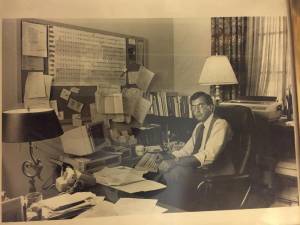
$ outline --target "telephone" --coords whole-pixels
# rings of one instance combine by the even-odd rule
[[[60,192],[67,192],[72,193],[76,191],[80,191],[87,187],[92,186],[96,184],[96,180],[94,176],[87,174],[81,173],[81,172],[77,170],[73,170],[73,169],[69,167],[68,166],[62,175],[56,179],[56,189]]]

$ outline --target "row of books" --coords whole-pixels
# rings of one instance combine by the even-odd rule
[[[170,116],[179,117],[192,118],[192,114],[190,102],[190,96],[181,96],[177,94],[179,93],[173,92],[147,92],[145,98],[146,98],[151,102],[151,106],[149,110],[149,114],[152,114],[158,116]]]
[[[282,181],[286,184],[282,188],[276,195],[276,203],[278,204],[274,204],[275,208],[277,206],[289,206],[298,205],[299,200],[297,184],[292,184],[297,182],[291,182],[291,180],[284,180],[286,181]],[[275,173],[279,175],[284,176],[288,178],[292,178],[296,179],[297,177],[297,168],[295,159],[286,159],[278,162],[275,169]]]

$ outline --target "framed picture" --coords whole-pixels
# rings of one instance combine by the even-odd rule
[[[72,219],[75,224],[80,221],[120,224],[150,223],[157,224],[195,224],[201,222],[216,224],[264,223],[269,224],[296,224],[300,222],[299,193],[300,146],[299,103],[300,70],[299,23],[300,5],[298,0],[264,0],[259,2],[230,0],[220,2],[216,1],[132,1],[126,8],[120,0],[82,3],[78,1],[67,1],[59,3],[48,2],[46,6],[37,1],[31,2],[32,12],[27,11],[29,6],[17,0],[4,4],[2,23],[2,132],[7,132],[14,127],[8,124],[6,117],[8,110],[19,108],[32,108],[32,114],[37,107],[52,108],[51,100],[56,100],[54,110],[65,134],[27,140],[31,145],[23,141],[10,141],[6,134],[2,136],[2,191],[5,196],[4,201],[26,195],[34,190],[41,193],[44,199],[27,210],[27,221]],[[78,141],[84,134],[88,138],[90,123],[105,121],[100,131],[104,147],[99,149],[89,141]],[[117,108],[118,113],[106,115],[97,99],[102,94],[106,96],[119,96],[112,107]],[[70,154],[63,151],[67,144],[69,149],[76,138],[76,144],[90,148],[90,155]],[[67,85],[51,85],[50,78],[63,80]],[[147,83],[143,89],[138,84],[144,75]],[[70,118],[77,119],[72,125],[61,122]],[[44,123],[40,124],[42,129],[51,129],[51,125]],[[135,76],[135,82],[129,81],[129,73]]]

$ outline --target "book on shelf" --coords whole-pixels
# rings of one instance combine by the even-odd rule
[[[148,98],[152,104],[151,103],[150,113],[159,116],[170,116],[179,117],[192,118],[191,106],[190,105],[189,101],[190,97],[188,96],[182,96],[180,95],[176,92],[167,92],[161,91],[163,92],[152,92],[148,93]]]
[[[277,195],[277,199],[287,202],[291,202],[291,203],[293,202],[298,203],[299,198],[298,193],[298,188],[296,187],[286,187],[282,189]]]
[[[293,159],[286,159],[288,160],[283,160],[278,162],[275,169],[275,173],[282,175],[290,176],[293,177],[297,177],[297,170],[296,161]]]

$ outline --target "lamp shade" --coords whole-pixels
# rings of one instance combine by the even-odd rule
[[[57,137],[63,134],[63,131],[61,127],[57,117],[53,109],[29,109],[31,110],[23,109],[17,109],[13,110],[6,111],[2,113],[2,136],[3,142],[12,143],[30,142],[35,141],[43,140]]]
[[[211,56],[206,59],[205,63],[200,76],[198,83],[204,85],[222,85],[237,84],[238,82],[236,78],[235,74],[229,61],[227,57],[225,56],[221,56],[215,55],[217,56]]]

